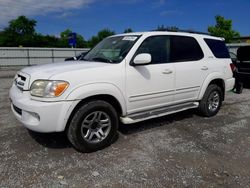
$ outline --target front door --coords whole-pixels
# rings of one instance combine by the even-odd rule
[[[175,89],[175,69],[174,64],[169,64],[169,48],[170,42],[168,36],[153,36],[144,40],[138,49],[135,55],[143,53],[148,53],[151,55],[152,59],[151,63],[147,65],[133,66],[128,63],[126,69],[126,84],[127,98],[128,114],[154,109],[174,103],[173,102],[174,95]]]

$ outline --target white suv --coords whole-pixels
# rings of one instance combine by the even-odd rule
[[[111,144],[117,133],[119,121],[125,124],[133,123],[197,107],[201,114],[208,117],[216,114],[220,108],[226,91],[233,89],[235,81],[232,77],[231,60],[223,39],[201,34],[178,32],[154,32],[133,33],[111,36],[101,42],[86,55],[83,60],[74,62],[65,62],[24,68],[16,74],[13,85],[10,90],[11,108],[16,118],[29,129],[38,132],[58,132],[65,131],[69,140],[76,149],[82,152],[94,151]]]

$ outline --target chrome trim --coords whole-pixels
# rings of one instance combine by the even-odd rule
[[[131,96],[129,97],[129,101],[132,102],[144,100],[151,98],[150,99],[154,98],[158,98],[166,96],[172,95],[174,94],[170,92],[174,92],[176,90],[166,90],[168,91],[163,91],[151,93],[147,93],[138,95]]]
[[[129,115],[124,117],[120,117],[121,122],[125,124],[130,124],[146,120],[163,116],[186,110],[189,109],[196,108],[199,106],[199,102],[190,102],[188,103],[181,104],[170,106],[164,107],[156,109],[148,110],[150,111],[141,112]]]
[[[199,86],[192,86],[194,87],[189,87],[176,89],[176,91],[178,91],[190,89],[196,89],[201,87]]]

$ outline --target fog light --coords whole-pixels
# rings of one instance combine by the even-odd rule
[[[40,121],[40,117],[39,114],[38,114],[34,112],[30,112],[32,116],[38,120],[39,121]]]
[[[40,117],[39,114],[35,113],[36,112],[32,112],[24,111],[23,109],[22,118],[23,120],[29,124],[34,126],[38,125],[40,121]]]

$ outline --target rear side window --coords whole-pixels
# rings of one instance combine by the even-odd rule
[[[227,48],[224,42],[225,41],[210,39],[204,39],[207,44],[212,52],[216,58],[230,58],[230,56]]]
[[[192,37],[182,36],[171,36],[170,39],[170,61],[173,62],[179,62],[192,61],[196,61],[202,59],[204,56],[203,52],[200,46],[196,40],[196,39]]]

